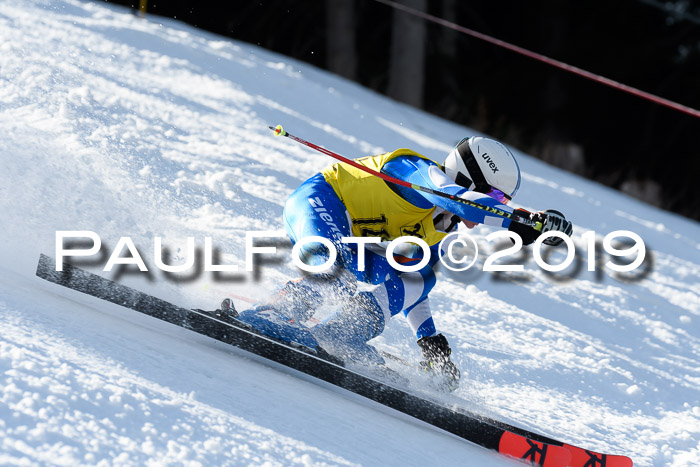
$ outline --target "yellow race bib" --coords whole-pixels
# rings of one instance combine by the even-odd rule
[[[403,236],[415,236],[423,239],[431,246],[440,242],[446,233],[436,231],[433,222],[433,214],[435,207],[425,209],[414,206],[394,192],[383,179],[342,162],[331,165],[321,171],[325,179],[332,187],[346,207],[351,218],[353,235],[360,237],[381,237],[383,241],[391,240]],[[389,153],[357,159],[358,163],[376,171],[380,172],[384,164],[396,157],[406,155],[417,156],[426,159],[426,157],[408,149],[398,149]]]

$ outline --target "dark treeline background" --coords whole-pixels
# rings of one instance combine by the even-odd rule
[[[557,69],[471,37],[413,17],[372,0],[148,0],[148,13],[175,18],[214,32],[270,49],[330,70],[394,98],[491,135],[544,160],[626,192],[655,205],[700,220],[700,192],[697,181],[700,170],[700,120]],[[398,0],[406,5],[694,108],[700,108],[700,0],[433,0]],[[139,0],[115,0],[119,4],[137,7]]]

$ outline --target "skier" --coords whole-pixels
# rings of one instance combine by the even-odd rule
[[[309,329],[314,338],[327,351],[347,359],[382,362],[378,352],[365,343],[382,333],[389,318],[402,311],[415,335],[423,357],[421,364],[425,370],[439,376],[450,391],[458,387],[461,372],[450,359],[451,349],[445,336],[437,331],[431,314],[428,294],[436,283],[434,267],[439,260],[439,242],[461,222],[470,230],[479,224],[501,227],[519,234],[526,246],[546,231],[557,230],[571,235],[571,223],[558,211],[531,212],[507,206],[520,187],[521,175],[516,159],[507,147],[495,140],[477,136],[462,139],[440,164],[409,149],[400,149],[384,154],[357,159],[361,165],[410,183],[431,188],[542,223],[541,232],[534,228],[449,199],[396,185],[343,162],[333,164],[307,180],[291,194],[284,208],[285,226],[293,244],[308,236],[320,236],[328,239],[335,245],[338,255],[332,272],[309,275],[286,283],[267,300],[251,309],[252,313],[279,313],[298,323],[307,322],[323,304],[342,304],[339,310]],[[385,242],[403,236],[420,237],[430,246],[430,261],[417,272],[400,272],[392,267],[378,245],[369,245],[361,252],[356,244],[342,243],[342,237],[379,237]],[[309,265],[325,264],[330,251],[319,243],[305,243],[300,249],[300,260]],[[422,249],[417,247],[393,258],[405,265],[417,264],[422,258]],[[236,312],[230,299],[224,299],[221,312]],[[562,239],[550,236],[547,244],[558,244]],[[364,270],[358,262],[359,253],[364,253]],[[358,287],[358,282],[376,287]]]

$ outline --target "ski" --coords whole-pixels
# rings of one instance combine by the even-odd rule
[[[127,308],[204,335],[306,374],[372,400],[476,444],[533,465],[544,467],[570,466],[575,467],[631,467],[633,462],[628,457],[603,454],[567,444],[523,429],[464,410],[448,408],[386,383],[353,371],[343,366],[342,361],[321,351],[292,346],[258,333],[248,325],[231,319],[224,320],[211,313],[183,308],[66,263],[63,264],[63,271],[57,271],[54,258],[41,254],[35,275],[48,281]]]

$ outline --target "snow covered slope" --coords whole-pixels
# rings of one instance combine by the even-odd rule
[[[361,400],[266,364],[203,337],[58,288],[32,277],[39,252],[53,253],[56,229],[97,231],[107,250],[129,235],[151,267],[151,273],[103,274],[185,306],[214,307],[225,294],[257,299],[295,272],[287,260],[289,244],[280,240],[278,259],[261,262],[257,275],[194,273],[177,281],[153,267],[153,238],[159,236],[181,262],[188,235],[200,246],[211,236],[223,263],[244,265],[244,235],[247,230],[280,230],[283,200],[299,183],[332,160],[288,140],[272,137],[266,125],[282,123],[287,130],[353,158],[407,146],[437,160],[470,130],[405,107],[324,72],[263,50],[153,17],[145,20],[98,2],[25,0],[0,4],[0,289],[0,464],[139,464],[171,461],[192,464],[424,464],[438,459],[445,464],[506,464],[512,462]],[[474,269],[461,273],[443,272],[431,299],[438,328],[446,334],[467,377],[451,401],[584,447],[631,456],[637,465],[697,465],[700,461],[700,227],[697,223],[654,208],[520,154],[525,179],[516,203],[530,209],[558,208],[574,221],[576,242],[585,261],[582,234],[593,229],[600,237],[620,228],[638,233],[650,248],[650,272],[637,280],[621,280],[603,269],[550,276],[535,265],[529,251],[519,260],[527,265],[525,273],[498,275]],[[419,355],[406,324],[398,317],[375,344],[414,359]],[[478,267],[495,247],[484,239],[490,231],[483,227],[470,232],[482,249]],[[105,255],[91,265],[98,272],[107,260]]]

